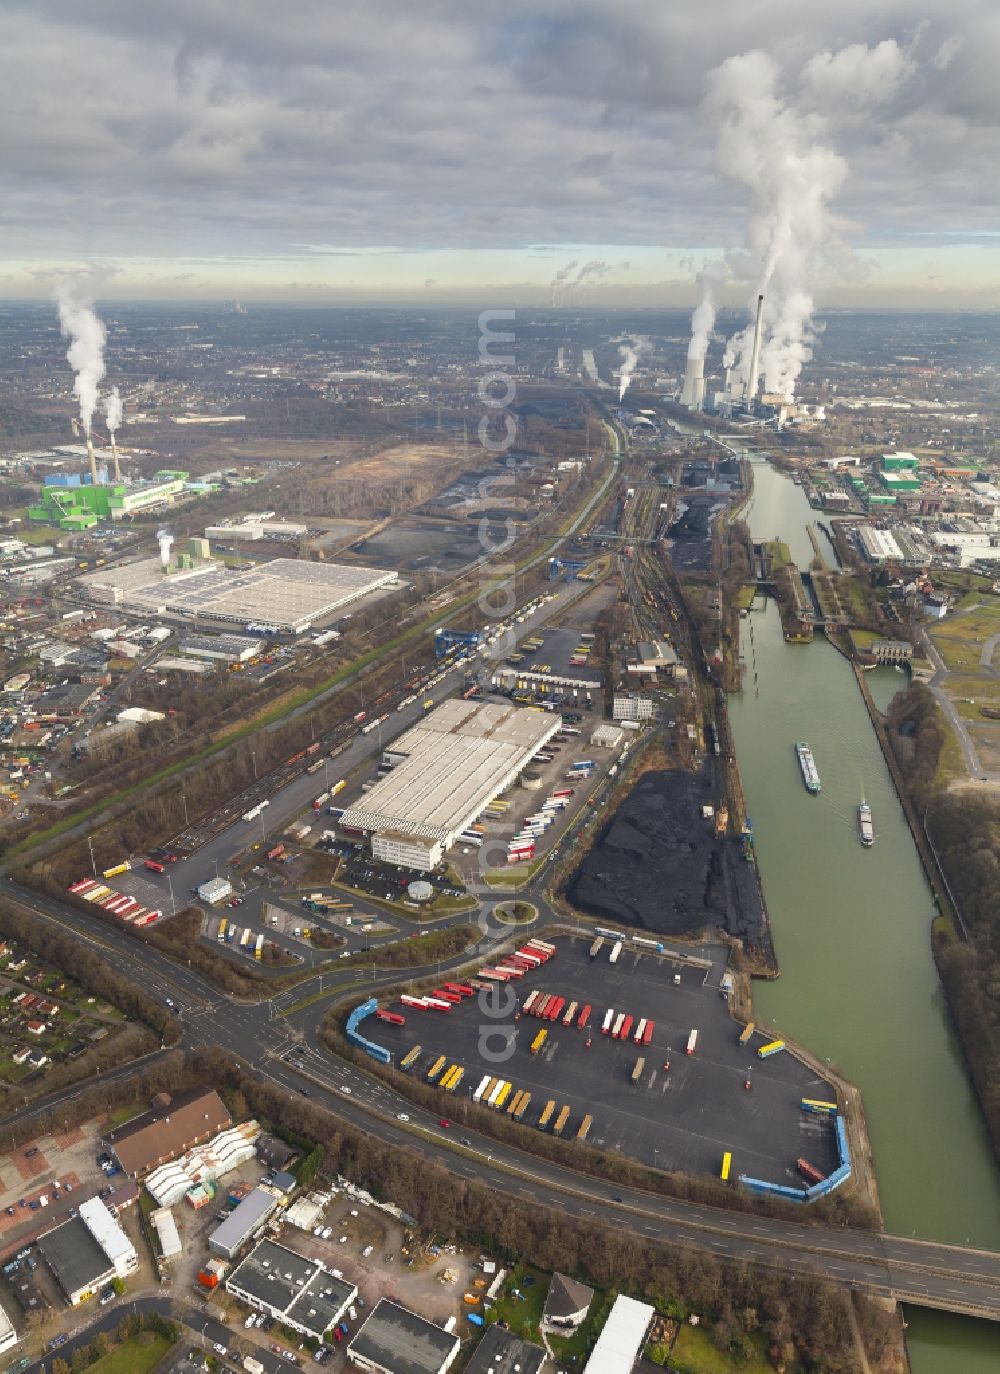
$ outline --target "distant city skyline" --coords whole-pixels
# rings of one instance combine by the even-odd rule
[[[786,0],[751,7],[722,0],[707,19],[680,5],[620,7],[607,0],[513,0],[500,11],[483,4],[301,1],[290,14],[255,0],[237,7],[210,0],[146,7],[115,0],[50,0],[43,6],[10,0],[0,20],[2,299],[46,298],[64,277],[87,274],[101,299],[280,299],[323,302],[551,304],[580,307],[693,306],[698,272],[726,264],[718,302],[742,307],[754,289],[752,202],[761,174],[725,153],[733,116],[718,98],[718,73],[734,69],[733,87],[754,118],[766,106],[777,141],[760,166],[779,172],[795,138],[826,179],[829,231],[811,249],[807,283],[818,308],[1000,308],[1000,90],[1000,13],[986,0],[847,0],[818,14]],[[732,69],[743,54],[774,67],[774,91],[758,88],[754,65]],[[784,186],[798,196],[794,165]]]

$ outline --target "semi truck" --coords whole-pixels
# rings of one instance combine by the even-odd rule
[[[403,1057],[400,1062],[401,1069],[408,1070],[415,1064],[423,1048],[418,1044],[412,1047]]]
[[[619,940],[612,949],[609,956],[609,962],[613,965],[617,963],[623,946],[623,942]]]
[[[538,1124],[538,1128],[543,1130],[547,1127],[555,1109],[555,1100],[549,1100],[543,1109]]]
[[[732,1158],[731,1152],[727,1151],[723,1155],[719,1178],[723,1181],[728,1181],[730,1177]]]
[[[485,1075],[480,1082],[473,1094],[472,1099],[474,1103],[479,1103],[482,1099],[484,1094],[492,1083],[493,1079],[489,1075]]]
[[[645,1060],[643,1056],[639,1056],[636,1061],[631,1076],[631,1082],[635,1085],[639,1080],[644,1070],[645,1064]]]
[[[744,1045],[748,1043],[754,1033],[755,1023],[749,1022],[740,1033],[738,1041],[739,1045]]]
[[[593,1120],[592,1115],[589,1114],[584,1117],[576,1134],[576,1139],[582,1142],[586,1140]]]
[[[803,1158],[796,1159],[796,1167],[802,1176],[814,1185],[822,1182],[826,1176],[808,1161]]]
[[[535,1056],[541,1049],[544,1044],[547,1037],[547,1030],[544,1028],[538,1031],[531,1043],[530,1048],[530,1053]]]
[[[687,1043],[686,1052],[689,1055],[693,1055],[697,1046],[698,1033],[697,1029],[692,1029],[689,1035]]]
[[[561,1136],[568,1120],[570,1113],[570,1106],[564,1105],[561,1109],[553,1127],[553,1134],[557,1136]]]

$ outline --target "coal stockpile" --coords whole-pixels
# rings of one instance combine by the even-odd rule
[[[714,515],[726,505],[716,497],[685,493],[682,503],[683,509],[669,531],[671,560],[677,572],[697,572],[706,570],[710,566],[712,548],[711,531]]]
[[[578,909],[602,918],[666,935],[679,935],[699,931],[708,926],[723,926],[735,934],[753,937],[762,915],[754,881],[738,870],[747,867],[733,841],[716,841],[712,822],[702,818],[701,807],[714,801],[706,773],[695,775],[679,771],[646,772],[618,808],[571,881],[567,895]]]

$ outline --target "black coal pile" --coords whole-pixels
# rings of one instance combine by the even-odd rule
[[[647,772],[614,814],[572,880],[567,893],[575,906],[593,915],[671,936],[700,930],[707,925],[727,925],[727,905],[720,844],[716,841],[712,822],[702,818],[701,807],[713,800],[707,777],[678,771]]]

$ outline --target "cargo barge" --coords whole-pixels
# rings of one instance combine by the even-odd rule
[[[795,745],[795,750],[806,789],[813,795],[818,794],[821,789],[820,779],[811,749],[806,743],[798,742]]]
[[[859,837],[863,846],[868,847],[872,846],[874,841],[874,832],[871,809],[864,799],[858,807],[858,825]]]

